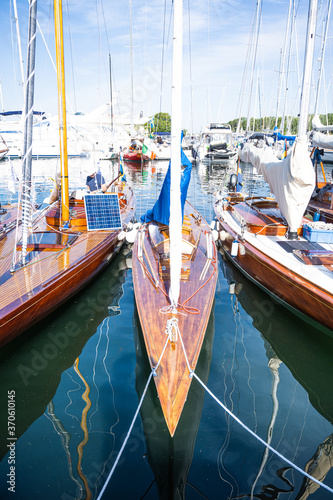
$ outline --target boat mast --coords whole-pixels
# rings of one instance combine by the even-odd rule
[[[113,132],[114,125],[113,120],[113,95],[112,90],[113,92],[112,85],[112,70],[111,59],[111,55],[109,52],[109,71],[110,89],[110,97],[111,103],[110,103],[111,121],[111,132]]]
[[[64,62],[63,31],[62,0],[54,0],[55,39],[56,45],[56,58],[57,74],[58,96],[58,109],[59,125],[60,147],[61,181],[61,217],[62,225],[65,226],[69,224],[69,199],[68,176],[67,138],[66,105],[65,81]]]
[[[284,41],[284,46],[283,50],[281,49],[280,69],[279,74],[279,81],[277,99],[276,111],[275,122],[275,127],[277,127],[278,123],[279,108],[280,104],[281,89],[282,87],[285,70],[285,65],[287,46],[287,40],[289,32],[290,21],[291,17],[291,9],[293,0],[290,0],[289,3],[288,15],[287,20],[286,35]],[[282,132],[283,134],[283,129]]]
[[[1,80],[0,81],[0,94],[1,110],[2,114],[4,111],[4,106],[3,95],[2,91]]]
[[[320,60],[320,65],[317,84],[316,95],[315,107],[314,111],[314,115],[317,115],[318,105],[319,94],[323,68],[326,45],[328,31],[329,23],[331,8],[331,0],[329,0],[328,5],[327,11],[327,15],[325,21],[325,31],[324,36],[322,41],[321,52],[319,60]]]
[[[262,5],[261,0],[257,0],[257,9],[256,30],[254,46],[254,50],[252,62],[251,74],[250,85],[250,89],[248,109],[247,117],[246,132],[248,132],[250,127],[250,110],[252,97],[253,85],[255,65],[256,65],[257,53],[258,44],[260,28],[261,18]]]
[[[169,226],[170,244],[170,289],[169,296],[173,310],[176,311],[180,290],[180,279],[182,259],[181,255],[182,229],[181,194],[180,190],[181,168],[181,150],[180,146],[181,130],[182,81],[182,55],[183,23],[183,0],[174,0],[173,58],[172,77],[172,107],[171,111],[172,115],[171,130],[171,177],[170,200],[170,222]]]
[[[317,13],[318,0],[310,0],[309,5],[308,21],[306,42],[302,89],[300,108],[300,113],[298,131],[298,135],[301,139],[306,137],[307,131],[308,115],[311,86],[311,79],[313,59]]]
[[[130,13],[129,11],[130,17],[130,65],[131,85],[131,112],[130,121],[131,119],[130,128],[130,134],[134,133],[133,132],[133,71],[132,54],[133,50],[132,49],[132,4],[131,0],[130,1]]]
[[[18,17],[16,0],[13,0],[14,16],[16,28],[19,57],[20,66],[22,83],[23,91],[23,95],[25,95],[24,88],[24,77],[23,60],[21,47],[21,43],[19,25]]]
[[[284,134],[285,122],[286,111],[289,82],[288,84],[290,70],[291,56],[291,46],[296,16],[295,2],[292,0],[292,21],[290,25],[290,29],[288,49],[288,59],[285,80],[284,103],[281,123],[280,130],[281,128],[281,133]]]
[[[28,234],[30,224],[31,214],[31,193],[32,183],[31,179],[32,175],[32,146],[33,124],[34,85],[35,69],[35,53],[36,31],[37,0],[30,0],[29,6],[28,48],[25,93],[24,120],[23,147],[22,176],[22,254],[21,261],[23,266],[26,262]]]

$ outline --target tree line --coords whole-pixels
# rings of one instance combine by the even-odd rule
[[[273,131],[276,123],[276,118],[272,116],[261,118],[251,118],[249,121],[249,128],[247,129],[247,119],[244,117],[241,118],[240,127],[240,131],[250,131],[256,132]],[[144,126],[148,133],[159,132],[171,132],[171,116],[167,113],[156,113]],[[283,134],[289,135],[297,135],[299,118],[287,116],[285,119]],[[320,120],[323,125],[333,125],[333,113],[329,113],[325,115],[320,115]],[[228,122],[234,132],[236,132],[239,119],[234,119]],[[312,131],[312,119],[314,115],[310,114],[308,122],[308,130]],[[277,124],[277,128],[281,130],[282,117],[278,117]]]
[[[272,116],[268,117],[260,118],[251,118],[249,121],[249,126],[248,131],[258,132],[271,131],[275,128],[276,124],[276,118]],[[284,129],[282,133],[286,135],[290,134],[293,135],[297,135],[298,127],[299,117],[289,117],[291,116],[285,118]],[[333,125],[333,113],[329,113],[326,115],[320,115],[320,120],[323,125]],[[247,119],[242,116],[240,124],[240,131],[247,131]],[[228,122],[234,132],[236,132],[238,124],[239,119],[235,119]],[[315,114],[310,114],[308,121],[308,131],[312,131],[312,119]],[[282,117],[278,117],[277,123],[277,127],[279,130],[281,129]]]

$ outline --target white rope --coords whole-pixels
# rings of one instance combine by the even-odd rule
[[[220,401],[218,399],[208,388],[193,371],[189,374],[194,376],[202,386],[210,395],[224,410],[226,412],[235,420],[247,431],[271,451],[288,464],[302,474],[312,481],[316,483],[324,488],[333,494],[333,489],[328,486],[315,478],[296,465],[281,454],[267,443],[259,436],[249,428],[239,419]]]
[[[180,334],[178,324],[178,319],[174,317],[175,318],[168,319],[165,332],[167,336],[168,334],[168,340],[169,338],[170,342],[177,342],[178,338],[178,334]]]
[[[132,431],[135,422],[142,404],[152,377],[152,376],[156,376],[156,371],[159,366],[167,345],[169,341],[168,337],[165,344],[157,364],[152,370],[149,376],[145,387],[138,406],[133,418],[130,426],[126,436],[119,452],[114,463],[112,468],[104,485],[97,498],[97,500],[101,499],[106,488],[110,480],[119,461]]]
[[[115,461],[106,481],[104,485],[97,498],[97,500],[101,499],[106,488],[112,476],[121,456],[124,449],[130,436],[132,430],[140,409],[144,398],[146,393],[151,379],[153,375],[153,372],[151,372],[148,379],[144,390],[140,400],[139,404],[132,421],[124,441]]]
[[[333,494],[333,489],[326,485],[309,474],[292,462],[285,457],[276,450],[266,442],[259,436],[249,428],[228,409],[208,388],[201,380],[191,368],[189,362],[180,332],[179,331],[179,335],[181,342],[187,366],[189,371],[189,378],[195,377],[197,380],[216,402],[235,420],[247,431],[254,437],[259,441],[266,447],[280,458],[309,479],[313,481],[327,490]]]

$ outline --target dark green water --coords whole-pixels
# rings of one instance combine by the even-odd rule
[[[111,263],[107,270],[78,296],[51,316],[15,341],[0,350],[0,423],[1,435],[0,464],[0,499],[59,500],[97,498],[127,433],[149,374],[149,369],[134,301],[130,248],[126,248]],[[219,274],[215,301],[197,371],[198,375],[222,403],[248,427],[300,468],[304,468],[333,488],[333,429],[333,340],[293,315],[248,281],[219,254]],[[153,384],[151,384],[127,444],[103,497],[107,499],[222,499],[251,498],[262,499],[303,499],[320,500],[332,498],[332,494],[313,484],[306,490],[302,475],[271,452],[266,457],[264,446],[237,423],[193,380],[189,396],[174,438],[169,438]],[[167,166],[157,164],[142,171],[125,166],[127,178],[136,191],[138,216],[154,203]],[[189,198],[210,222],[213,215],[211,194],[226,174],[225,169],[194,167]],[[15,391],[15,448],[8,447],[8,391]],[[39,174],[36,180],[37,197],[42,200],[48,191],[47,162],[39,162],[34,166]],[[267,192],[267,187],[260,178],[253,179],[248,168],[244,167],[245,189],[254,193]],[[72,164],[78,184],[90,167],[82,168],[78,162]],[[10,467],[15,458],[15,493],[8,490]],[[111,167],[105,164],[102,169],[106,176]],[[1,198],[6,199],[6,190],[1,188]]]

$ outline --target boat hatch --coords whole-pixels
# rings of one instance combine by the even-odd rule
[[[323,246],[316,242],[302,241],[280,241],[276,243],[278,243],[283,249],[289,253],[292,253],[298,258],[308,265],[322,265],[329,266],[333,265],[333,251],[325,249]]]
[[[160,258],[158,263],[158,267],[159,275],[162,280],[166,282],[170,280],[170,254],[169,253],[165,254],[160,254]],[[183,254],[182,256],[181,277],[181,281],[189,281],[191,264],[191,259]]]
[[[27,248],[28,251],[48,251],[61,250],[71,245],[75,242],[79,235],[79,233],[67,233],[53,232],[47,231],[49,232],[35,232],[28,237]],[[22,249],[22,242],[17,244],[17,249],[20,250]]]

